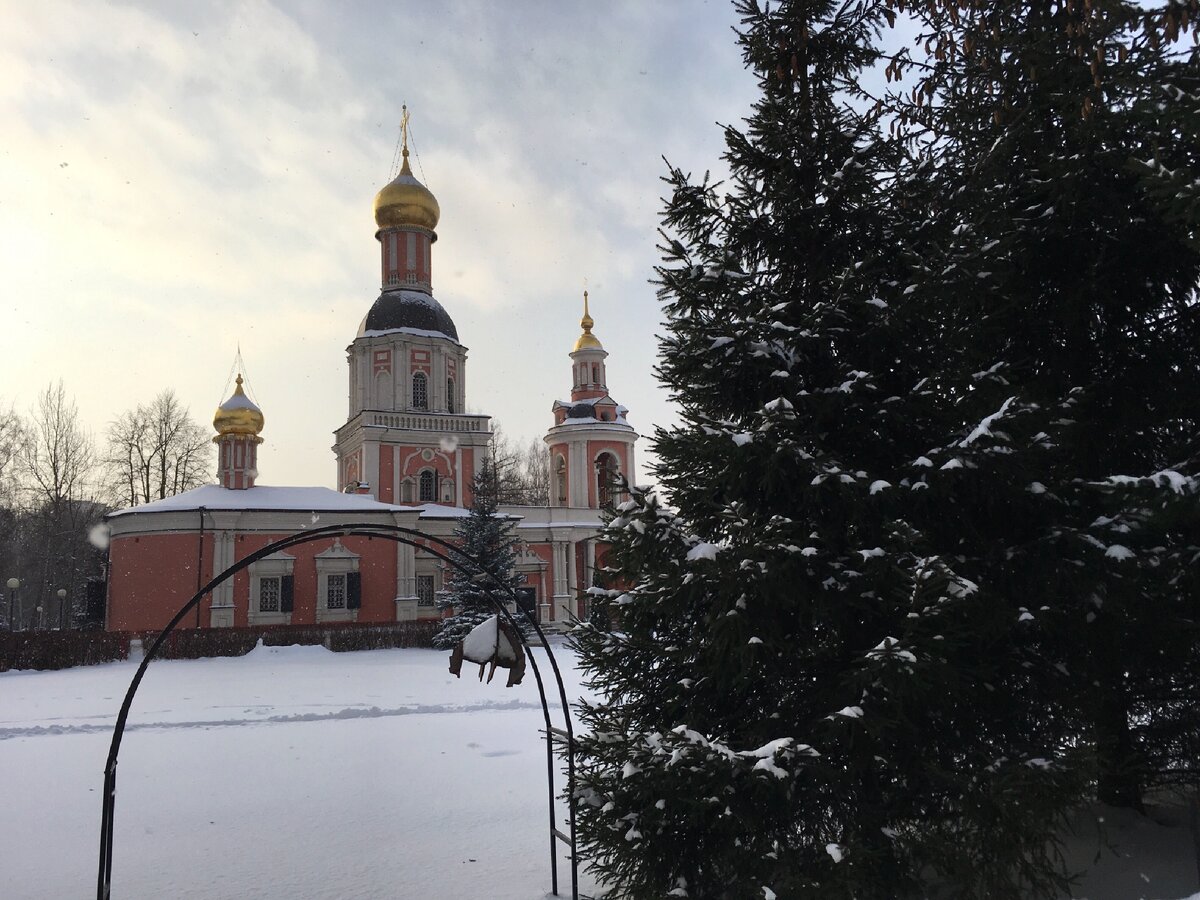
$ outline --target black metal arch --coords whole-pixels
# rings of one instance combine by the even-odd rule
[[[233,564],[203,586],[175,615],[146,651],[126,693],[118,715],[104,773],[97,895],[97,900],[110,900],[113,845],[116,769],[120,747],[132,702],[147,668],[165,641],[189,612],[197,608],[203,597],[237,573],[271,554],[302,544],[337,536],[378,537],[424,550],[466,575],[477,579],[484,575],[492,580],[486,595],[500,614],[514,627],[526,649],[531,647],[519,623],[492,591],[498,589],[506,593],[516,609],[521,610],[538,635],[551,665],[562,707],[565,729],[553,727],[542,676],[533,653],[527,654],[539,691],[547,737],[547,765],[549,792],[552,893],[558,896],[558,872],[556,840],[562,840],[570,846],[572,898],[578,900],[578,875],[573,755],[574,739],[569,706],[560,670],[545,634],[533,615],[522,606],[516,592],[493,571],[448,541],[402,526],[371,523],[345,523],[301,531],[267,545]],[[568,786],[569,835],[559,831],[555,825],[554,750],[555,734],[566,740],[568,768]]]

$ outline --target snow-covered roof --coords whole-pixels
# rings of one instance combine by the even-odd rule
[[[210,484],[170,497],[147,504],[110,513],[109,518],[135,513],[172,512],[203,509],[212,510],[257,510],[367,512],[394,512],[411,508],[378,502],[369,495],[342,493],[329,488],[305,486],[256,486],[243,490],[228,489],[218,485]]]
[[[459,519],[470,515],[470,509],[433,503],[418,505],[396,505],[378,501],[369,495],[344,493],[326,487],[294,486],[256,486],[243,490],[227,489],[219,485],[206,485],[199,488],[147,504],[109,513],[108,518],[131,514],[207,510],[235,510],[368,513],[418,512],[421,519]],[[519,515],[497,513],[507,518],[520,519]]]
[[[405,507],[421,510],[421,519],[455,519],[468,517],[471,513],[470,508],[455,507],[432,503],[428,503],[413,507]],[[494,516],[517,520],[522,516],[509,513],[497,512]]]
[[[455,507],[432,503],[428,503],[409,508],[420,510],[420,518],[435,519],[454,519],[466,517],[470,514],[470,509]]]
[[[364,330],[360,332],[358,336],[363,337],[373,337],[391,334],[406,334],[419,337],[426,337],[446,339],[451,340],[455,343],[459,343],[457,340],[440,331],[406,327],[399,327],[397,328]]]
[[[458,333],[453,321],[445,309],[430,293],[420,290],[386,287],[361,322],[357,337],[367,337],[398,333],[410,334],[415,336],[448,339],[458,344]]]
[[[553,405],[552,409],[585,405],[592,406],[603,404],[617,406],[616,402],[609,396],[606,395],[601,397],[583,399],[576,401],[570,401],[556,400]]]
[[[632,427],[623,416],[619,415],[614,420],[602,420],[591,417],[587,418],[581,417],[567,417],[558,425],[589,425],[612,426],[620,426],[631,429]]]

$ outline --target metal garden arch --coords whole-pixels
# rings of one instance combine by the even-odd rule
[[[104,772],[97,894],[97,900],[110,900],[112,867],[116,772],[119,752],[130,708],[149,663],[154,659],[163,643],[189,612],[195,610],[204,596],[234,575],[271,554],[302,544],[337,536],[352,536],[385,539],[422,549],[471,578],[479,580],[491,579],[488,596],[499,614],[514,626],[527,651],[531,647],[515,618],[493,592],[499,590],[507,594],[515,609],[522,610],[541,641],[551,666],[563,712],[564,729],[553,726],[543,678],[533,654],[527,653],[540,696],[546,732],[552,893],[558,895],[557,840],[568,845],[570,852],[572,899],[579,900],[575,809],[573,800],[574,778],[574,738],[568,702],[559,667],[545,634],[533,615],[523,608],[515,591],[484,565],[449,542],[402,526],[366,523],[349,523],[305,530],[280,539],[243,558],[210,580],[181,608],[149,647],[130,684],[118,714]],[[554,779],[555,740],[565,741],[567,764],[568,832],[564,833],[556,825]]]

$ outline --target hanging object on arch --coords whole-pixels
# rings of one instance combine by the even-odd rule
[[[457,677],[461,677],[461,668],[464,660],[480,664],[479,679],[483,681],[484,669],[488,668],[487,683],[491,682],[497,667],[510,669],[506,686],[511,687],[521,683],[526,665],[524,649],[520,635],[510,624],[500,621],[499,615],[494,615],[474,627],[464,638],[455,645],[450,658],[449,671]]]

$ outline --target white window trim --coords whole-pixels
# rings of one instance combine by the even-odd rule
[[[295,558],[285,553],[275,553],[249,566],[250,585],[247,620],[249,625],[291,625],[293,612],[259,612],[261,578],[275,578],[293,574]],[[293,583],[293,605],[295,602],[295,592]]]
[[[315,560],[317,571],[317,591],[315,617],[317,623],[330,622],[357,622],[359,609],[344,608],[331,610],[326,606],[328,594],[328,576],[332,574],[343,575],[359,571],[360,557],[341,546],[340,539],[335,539],[334,546],[316,555]],[[347,604],[349,601],[349,591],[347,583]]]

